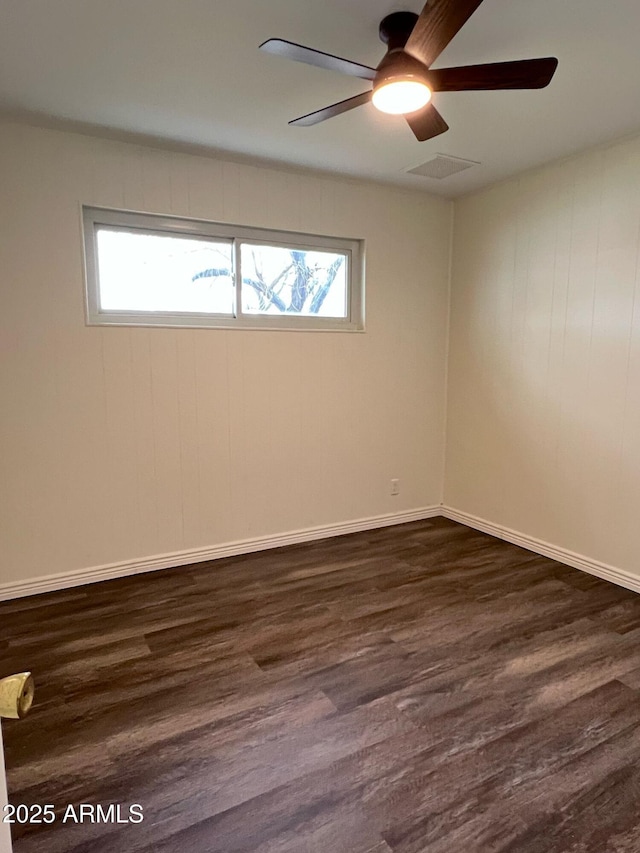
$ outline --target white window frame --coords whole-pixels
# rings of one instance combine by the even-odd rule
[[[82,206],[82,217],[84,241],[86,320],[88,325],[143,326],[323,331],[364,331],[364,241],[226,224],[185,218],[87,206]],[[150,311],[123,311],[101,308],[97,242],[97,232],[100,225],[121,230],[222,240],[232,245],[233,272],[235,295],[235,316],[206,313],[193,313]],[[244,242],[304,250],[324,250],[344,254],[346,259],[347,293],[347,317],[341,318],[303,316],[292,314],[247,314],[242,312],[240,289],[237,285],[241,278],[240,245]]]

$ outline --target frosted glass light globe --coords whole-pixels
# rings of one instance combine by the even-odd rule
[[[415,79],[392,79],[375,88],[372,98],[372,102],[377,109],[385,113],[397,115],[411,113],[421,109],[428,104],[431,99],[432,93],[428,86],[422,81]]]

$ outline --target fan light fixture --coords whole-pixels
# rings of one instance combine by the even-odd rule
[[[293,126],[308,127],[343,114],[371,102],[382,112],[404,116],[407,124],[417,140],[421,142],[434,138],[448,130],[448,125],[431,101],[432,93],[536,89],[549,85],[559,61],[552,57],[433,69],[433,65],[441,53],[484,0],[427,0],[420,14],[408,11],[396,11],[384,17],[379,26],[380,39],[387,49],[384,56],[375,68],[282,39],[270,39],[260,44],[260,49],[288,59],[370,81],[374,86],[358,94],[296,118],[288,123]]]
[[[421,109],[429,103],[433,93],[424,81],[414,75],[405,75],[385,79],[374,88],[372,99],[373,105],[382,112],[396,115],[413,113]]]

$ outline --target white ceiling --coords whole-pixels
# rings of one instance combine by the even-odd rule
[[[640,130],[640,49],[640,2],[633,0],[486,0],[436,62],[437,67],[553,55],[561,61],[550,88],[532,92],[440,93],[433,100],[451,128],[449,132],[424,144],[416,141],[402,119],[382,115],[369,105],[311,128],[290,128],[287,120],[366,90],[368,83],[261,53],[257,45],[269,37],[281,37],[375,66],[385,52],[377,33],[379,20],[388,12],[404,9],[420,12],[422,0],[149,0],[0,0],[0,105],[2,109],[147,136],[259,158],[397,183],[451,196],[466,193],[533,166]],[[480,166],[441,181],[408,175],[404,171],[434,157],[437,152],[481,162]]]

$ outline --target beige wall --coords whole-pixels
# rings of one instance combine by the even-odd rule
[[[215,160],[8,123],[0,126],[0,503],[0,583],[217,544],[435,505],[441,501],[450,218],[451,203],[396,189]],[[227,222],[366,238],[366,334],[85,327],[79,203],[177,214]],[[401,495],[390,496],[390,478],[401,479]]]
[[[617,567],[640,576],[640,280],[640,139],[633,139],[544,168],[456,203],[449,378],[445,503],[457,509]]]
[[[241,164],[7,123],[0,127],[0,585],[98,566],[432,506],[442,500],[450,203],[394,188]],[[455,203],[447,425],[445,505],[640,576],[640,524],[640,296],[640,139],[633,139],[554,164]],[[366,334],[95,328],[84,325],[79,206],[81,202],[367,239]],[[401,478],[401,495],[390,496],[390,478]]]

